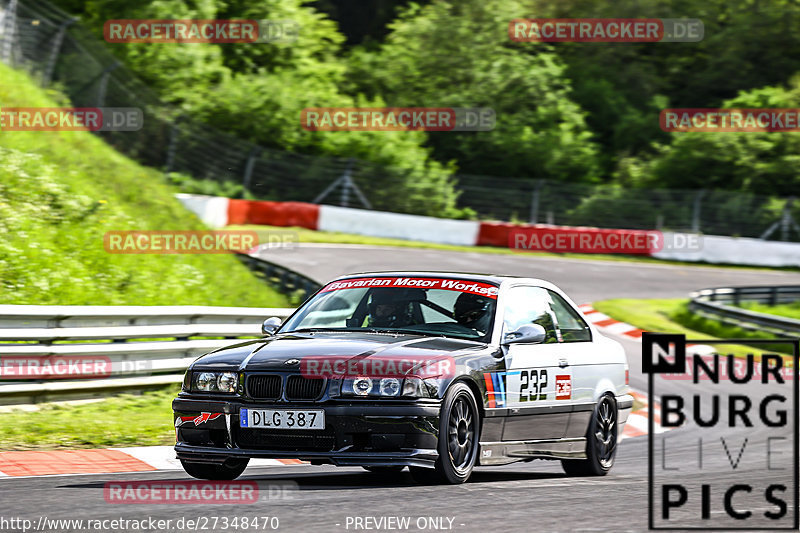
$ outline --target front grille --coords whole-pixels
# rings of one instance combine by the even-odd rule
[[[252,398],[262,400],[278,400],[281,395],[281,377],[278,375],[253,375],[248,377],[247,382],[247,389],[248,395]]]
[[[322,395],[325,383],[325,380],[320,378],[314,379],[309,378],[299,375],[293,375],[288,377],[286,387],[286,396],[287,400],[316,400]]]
[[[310,430],[302,432],[261,429],[239,428],[237,438],[239,446],[243,448],[294,451],[331,451],[335,449],[336,438],[332,428],[327,428],[323,430]]]

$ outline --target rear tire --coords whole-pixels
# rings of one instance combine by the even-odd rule
[[[437,447],[439,456],[435,463],[434,469],[419,467],[409,467],[412,478],[419,483],[426,484],[434,483],[455,484],[464,483],[470,476],[477,459],[479,437],[480,417],[476,401],[471,389],[466,384],[459,382],[450,387],[445,396],[440,413],[439,434]]]
[[[606,394],[600,399],[595,407],[587,432],[586,453],[588,459],[576,460],[562,460],[562,467],[567,475],[580,476],[605,476],[613,466],[616,453],[618,433],[617,414],[617,405],[613,396]]]
[[[246,468],[249,462],[249,458],[243,459],[229,459],[223,464],[218,464],[196,463],[181,459],[181,463],[186,473],[195,478],[207,480],[233,480],[239,477]]]

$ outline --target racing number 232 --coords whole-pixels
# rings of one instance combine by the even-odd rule
[[[548,377],[547,370],[543,369],[540,370],[532,369],[530,370],[521,370],[520,381],[520,387],[519,396],[521,402],[527,401],[546,400],[546,395],[545,388],[548,383]]]

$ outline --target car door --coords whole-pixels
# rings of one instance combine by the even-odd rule
[[[569,374],[570,399],[573,406],[566,429],[565,437],[569,438],[584,437],[595,402],[595,390],[603,376],[611,375],[602,360],[602,354],[597,353],[591,330],[578,311],[563,297],[555,291],[548,290],[551,309],[554,315],[560,339],[560,358],[564,375]]]
[[[563,397],[564,383],[571,380],[569,369],[563,367],[559,335],[550,305],[550,296],[546,289],[533,286],[515,286],[508,289],[504,299],[503,320],[503,335],[513,331],[526,324],[540,324],[545,330],[546,336],[543,342],[538,344],[515,343],[503,346],[506,370],[504,375],[505,401],[508,414],[504,424],[503,441],[516,441],[560,438],[564,436],[569,418],[570,400]]]

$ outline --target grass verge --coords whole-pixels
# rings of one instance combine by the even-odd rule
[[[206,229],[197,217],[181,205],[174,195],[177,189],[167,185],[160,171],[142,166],[119,153],[97,136],[85,131],[34,131],[26,132],[0,131],[0,249],[0,301],[5,304],[167,305],[213,305],[271,307],[285,307],[287,300],[267,286],[231,255],[182,255],[114,254],[106,252],[102,237],[109,230],[199,230]],[[0,104],[4,107],[47,107],[70,106],[63,96],[40,88],[24,73],[0,64]]]
[[[800,320],[800,301],[789,304],[783,304],[772,306],[765,304],[750,302],[743,302],[740,307],[751,311],[775,315]]]
[[[611,299],[595,302],[591,305],[598,311],[646,331],[683,334],[688,338],[695,339],[717,340],[723,338],[752,339],[773,339],[774,335],[725,325],[693,314],[688,309],[689,299]],[[738,357],[743,357],[752,352],[754,348],[743,345],[726,345],[726,351]],[[763,345],[762,350],[769,350],[786,355],[786,345]]]
[[[75,405],[47,404],[37,411],[27,411],[15,410],[0,414],[0,424],[4,428],[0,435],[0,450],[17,450],[75,448],[90,448],[169,445],[175,444],[175,437],[171,406],[172,399],[179,393],[179,385],[135,395],[128,394],[107,398],[99,402]]]

